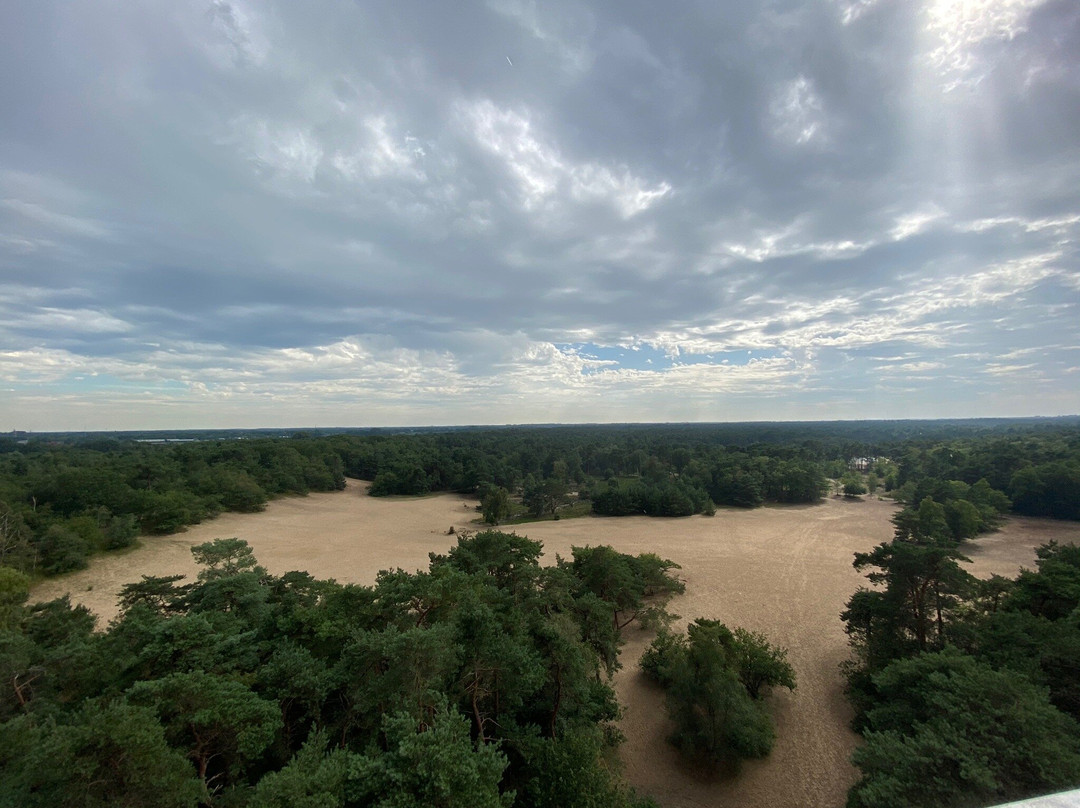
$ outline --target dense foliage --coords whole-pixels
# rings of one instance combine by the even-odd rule
[[[629,556],[605,547],[574,548],[572,558],[541,569],[538,543],[494,531],[464,537],[424,573],[386,572],[373,587],[343,586],[295,572],[276,578],[260,568],[243,541],[223,540],[196,548],[200,579],[148,578],[124,589],[122,617],[98,634],[88,613],[64,600],[27,607],[30,576],[79,569],[93,552],[128,547],[138,535],[173,532],[225,510],[258,511],[273,496],[342,489],[346,475],[372,480],[372,495],[459,491],[476,495],[486,522],[577,514],[678,516],[712,512],[715,506],[816,501],[829,489],[853,498],[883,489],[899,500],[895,539],[855,558],[874,586],[854,593],[843,616],[856,656],[846,673],[857,726],[867,739],[854,758],[864,774],[849,796],[851,806],[981,806],[1080,783],[1080,548],[1051,544],[1039,550],[1038,566],[1011,580],[977,581],[962,570],[962,542],[994,528],[1007,512],[1080,519],[1080,428],[1072,421],[1021,422],[540,427],[266,437],[207,435],[189,443],[149,444],[98,435],[0,441],[0,806],[10,805],[625,806],[637,802],[608,767],[616,706],[607,678],[618,664],[619,631],[631,621],[659,622],[655,601],[682,590],[671,562],[654,555]],[[714,765],[767,754],[774,734],[761,697],[767,688],[795,686],[783,654],[761,636],[698,619],[683,636],[663,630],[641,664],[665,688],[677,746]]]
[[[775,733],[763,699],[766,688],[781,686],[795,690],[795,674],[786,660],[786,651],[771,645],[763,635],[740,628],[731,629],[717,621],[699,618],[689,625],[685,636],[662,629],[639,663],[642,670],[665,688],[668,710],[675,728],[670,740],[688,757],[710,765],[738,763],[741,759],[766,757],[772,749]]]
[[[849,696],[857,711],[855,724],[866,740],[853,759],[864,775],[849,794],[849,807],[992,805],[1080,785],[1080,587],[1080,546],[1050,544],[1038,549],[1037,570],[1024,570],[1014,581],[998,577],[982,582],[962,570],[959,543],[968,534],[949,518],[948,508],[928,497],[895,515],[896,537],[868,553],[856,554],[855,564],[877,587],[856,592],[842,615],[856,655],[847,670]]]
[[[520,498],[535,518],[555,513],[572,492],[590,501],[595,514],[679,516],[711,512],[715,505],[754,507],[766,502],[811,502],[819,500],[828,487],[816,449],[792,445],[757,444],[748,448],[721,444],[722,432],[657,426],[648,428],[560,427],[412,435],[388,435],[340,438],[347,474],[373,481],[371,493],[416,495],[443,489],[485,495],[490,488],[522,493]]]
[[[371,494],[422,494],[443,489],[480,495],[500,488],[519,498],[534,519],[558,513],[574,495],[589,502],[595,514],[677,516],[711,512],[715,506],[757,507],[765,503],[813,503],[832,488],[853,497],[885,490],[906,504],[917,505],[928,496],[947,508],[950,523],[967,537],[992,529],[1003,512],[1076,519],[1080,512],[1080,427],[1074,419],[952,422],[878,422],[803,424],[711,424],[493,428],[399,434],[339,435],[334,440],[349,475],[374,481]],[[507,518],[509,511],[488,512],[494,522]],[[860,458],[868,464],[856,473],[850,464]]]
[[[88,445],[8,444],[0,455],[0,564],[35,573],[55,574],[85,567],[89,556],[97,551],[119,549],[133,544],[139,533],[169,534],[225,511],[258,512],[272,496],[344,489],[344,467],[338,452],[325,440],[261,440],[157,445],[103,441]]]
[[[973,486],[983,479],[991,489],[1004,493],[1015,513],[1066,519],[1080,519],[1080,429],[1066,422],[1054,428],[1033,429],[1002,435],[997,434],[965,439],[952,438],[934,442],[918,441],[899,447],[891,455],[899,464],[899,485],[921,486],[926,492],[945,481],[958,481]],[[913,490],[908,500],[916,501],[922,497]]]
[[[476,495],[487,523],[585,514],[677,516],[713,513],[716,506],[756,507],[765,503],[811,503],[831,489],[853,497],[882,490],[915,507],[928,497],[943,506],[955,536],[970,537],[992,528],[1005,511],[1080,519],[1080,427],[1067,421],[878,422],[819,424],[708,424],[493,428],[365,432],[271,438],[252,433],[190,433],[190,442],[143,443],[127,435],[62,435],[29,439],[0,438],[0,564],[35,574],[54,574],[81,568],[92,553],[126,547],[140,534],[172,533],[223,511],[257,511],[273,496],[342,489],[346,476],[372,481],[372,495],[417,495],[446,490]],[[868,464],[857,471],[851,465],[859,457]]]
[[[196,582],[183,583],[180,577],[148,578],[124,588],[121,617],[97,634],[91,614],[65,599],[26,607],[27,576],[0,567],[0,805],[23,806],[376,806],[383,808],[414,806],[580,806],[621,808],[649,804],[631,795],[608,765],[617,706],[607,675],[618,665],[619,625],[641,611],[643,597],[679,590],[670,563],[655,556],[630,557],[602,547],[576,548],[572,559],[541,568],[539,543],[505,533],[487,532],[461,538],[447,554],[433,557],[426,573],[383,572],[374,586],[344,586],[294,571],[277,578],[258,566],[245,541],[220,540],[193,548],[202,569]]]

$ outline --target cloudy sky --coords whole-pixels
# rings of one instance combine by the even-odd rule
[[[11,0],[0,15],[0,430],[628,421],[702,421],[1072,414],[1080,410],[1080,7],[1074,0],[847,0],[684,2],[254,0]]]

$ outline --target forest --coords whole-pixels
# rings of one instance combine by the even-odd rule
[[[272,497],[343,489],[346,476],[372,481],[370,494],[415,496],[441,491],[473,494],[481,501],[480,514],[489,525],[586,514],[676,516],[713,513],[716,507],[757,507],[767,503],[813,503],[831,492],[885,494],[909,505],[930,497],[945,507],[959,539],[992,528],[998,515],[1012,513],[1080,520],[1080,424],[1074,418],[949,422],[870,422],[806,424],[704,424],[475,428],[323,434],[297,433],[285,439],[257,434],[206,435],[183,443],[148,443],[142,433],[56,435],[0,439],[0,564],[39,576],[82,568],[93,553],[129,547],[141,535],[172,533],[225,511],[258,512]],[[857,474],[850,466],[857,457],[870,462]]]
[[[894,538],[853,559],[867,580],[841,615],[853,652],[842,673],[863,741],[853,759],[862,775],[849,794],[849,806],[983,806],[1080,784],[1080,547],[1052,544],[1039,548],[1036,567],[1013,578],[975,579],[963,569],[965,543],[995,529],[1011,514],[1080,519],[1080,425],[1073,419],[1050,420],[789,425],[646,425],[304,433],[277,438],[242,434],[160,444],[122,435],[66,435],[0,438],[0,805],[365,806],[646,806],[656,803],[624,786],[616,768],[618,706],[611,685],[624,629],[636,623],[657,633],[639,666],[663,691],[674,730],[670,741],[695,765],[736,772],[739,760],[767,755],[776,736],[765,696],[774,688],[797,689],[785,652],[764,636],[698,615],[679,633],[663,605],[684,586],[662,549],[632,557],[603,546],[575,547],[572,557],[541,566],[539,543],[494,529],[463,535],[423,571],[384,570],[373,586],[344,585],[300,572],[270,575],[241,540],[223,539],[194,547],[199,577],[145,578],[124,588],[121,617],[99,632],[89,611],[65,600],[31,604],[33,580],[84,567],[92,554],[122,549],[229,511],[258,512],[273,497],[342,489],[347,476],[370,480],[373,497],[456,491],[477,498],[477,525],[577,516],[677,516],[867,494],[895,498]]]
[[[181,583],[182,576],[145,577],[122,590],[122,613],[104,632],[95,632],[93,615],[65,599],[27,606],[28,577],[7,567],[0,570],[0,674],[6,690],[0,708],[0,806],[379,806],[599,806],[641,808],[656,804],[624,787],[611,762],[620,737],[613,723],[619,710],[609,676],[619,664],[620,631],[636,621],[665,622],[664,601],[682,588],[671,562],[650,553],[631,557],[604,546],[574,548],[573,558],[540,566],[541,544],[516,535],[488,531],[464,537],[421,572],[383,571],[373,586],[342,585],[297,571],[274,577],[259,565],[246,541],[222,538],[191,549],[202,568],[195,582]],[[664,675],[685,690],[690,676],[704,691],[722,690],[733,705],[758,717],[752,744],[725,735],[706,748],[716,761],[767,755],[772,729],[759,703],[762,686],[795,684],[781,653],[761,637],[709,622],[714,642],[691,635],[680,665],[672,656],[679,643],[668,636]],[[699,696],[672,696],[672,709],[692,716]],[[688,743],[707,728],[688,727]],[[690,667],[700,658],[709,658],[712,668]]]
[[[928,498],[896,515],[896,538],[854,558],[855,565],[875,587],[858,589],[842,615],[854,654],[846,669],[848,696],[856,711],[855,726],[865,740],[853,757],[863,776],[849,793],[848,808],[878,808],[882,806],[977,806],[994,805],[1080,786],[1080,615],[1080,546],[1051,543],[1038,548],[1036,570],[1023,570],[1014,580],[996,576],[984,581],[970,575],[958,563],[966,560],[943,507]]]

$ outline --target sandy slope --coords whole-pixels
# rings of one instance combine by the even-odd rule
[[[795,695],[783,691],[772,697],[779,737],[769,760],[745,764],[737,777],[708,777],[687,768],[664,741],[668,730],[660,693],[636,671],[636,661],[651,638],[631,629],[615,685],[626,710],[621,726],[628,739],[621,752],[627,779],[669,808],[684,806],[796,807],[841,805],[855,773],[847,761],[857,739],[846,727],[850,713],[842,695],[837,667],[846,655],[846,639],[838,616],[850,594],[864,581],[851,567],[852,555],[891,537],[892,503],[829,500],[818,506],[773,507],[749,511],[722,509],[715,516],[680,519],[592,518],[523,525],[516,530],[544,543],[546,553],[568,556],[572,545],[608,543],[627,553],[654,551],[681,564],[688,591],[671,605],[687,621],[700,615],[765,632],[772,641],[787,648],[800,685]],[[450,525],[475,529],[471,503],[450,494],[410,500],[367,498],[363,484],[351,483],[345,492],[273,501],[262,515],[226,515],[175,536],[145,539],[143,546],[129,553],[93,559],[90,569],[38,585],[33,596],[44,600],[68,593],[107,620],[116,614],[115,599],[120,586],[141,576],[196,572],[189,547],[219,537],[240,537],[250,542],[260,562],[275,574],[304,568],[316,576],[369,584],[381,568],[400,567],[410,570],[426,567],[428,552],[443,552],[454,540],[445,534]],[[1035,546],[1051,539],[1080,542],[1080,525],[1015,518],[1001,531],[966,548],[976,574],[1014,575],[1021,565],[1032,566]]]

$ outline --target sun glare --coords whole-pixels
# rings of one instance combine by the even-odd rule
[[[986,40],[1011,40],[1026,29],[1026,24],[1031,11],[1045,0],[933,0],[926,5],[926,28],[938,41],[929,53],[929,60],[934,66],[957,84],[963,83],[976,69],[975,50]]]

